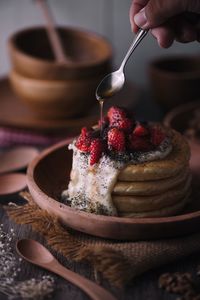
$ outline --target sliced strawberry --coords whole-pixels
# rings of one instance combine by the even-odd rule
[[[103,150],[103,143],[101,139],[97,138],[95,139],[91,142],[90,149],[90,164],[91,166],[98,162],[101,157]]]
[[[108,144],[112,149],[113,150],[117,151],[122,152],[125,150],[125,137],[124,132],[117,128],[111,128],[108,132]]]
[[[76,142],[76,144],[75,144],[78,149],[84,152],[88,152],[89,150],[92,139],[92,132],[91,128],[89,131],[86,127],[84,127],[81,129],[81,133]]]
[[[133,131],[133,135],[137,136],[138,137],[143,136],[147,136],[149,133],[149,131],[147,127],[139,123],[138,123],[134,129]]]
[[[111,107],[108,111],[107,116],[111,125],[115,122],[118,121],[122,120],[126,118],[126,113],[124,109],[123,111],[123,109],[116,106]]]
[[[124,118],[124,119],[116,121],[112,123],[112,126],[114,126],[122,130],[127,133],[130,133],[132,129],[133,125],[133,121],[127,118]]]
[[[152,149],[152,147],[150,143],[146,138],[142,137],[137,137],[133,135],[132,136],[130,142],[130,146],[131,150],[138,151],[148,151]]]
[[[159,146],[163,141],[166,138],[166,134],[162,131],[162,129],[158,127],[154,127],[152,128],[151,129],[151,141],[154,146]]]

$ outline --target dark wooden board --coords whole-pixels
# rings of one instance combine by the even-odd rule
[[[166,300],[174,300],[178,297],[169,294],[163,291],[158,288],[158,279],[160,275],[165,272],[185,271],[194,273],[195,275],[197,266],[200,262],[200,255],[198,254],[173,264],[154,270],[148,272],[135,279],[131,284],[122,291],[110,288],[106,281],[100,280],[101,285],[113,292],[117,299],[122,300],[155,300],[159,299]],[[85,294],[71,284],[57,276],[53,275],[56,281],[56,289],[52,296],[50,299],[59,300],[64,300],[68,299],[73,300],[85,300],[90,299]],[[25,238],[33,238],[38,240],[44,242],[39,235],[39,234],[32,232],[29,226],[25,226],[17,225],[10,221],[4,211],[0,204],[0,223],[4,223],[4,229],[6,232],[13,227],[16,234],[16,239]],[[58,255],[58,259],[67,267],[76,272],[90,279],[94,280],[94,273],[91,267],[85,264],[79,264],[67,261],[62,257]],[[22,270],[18,279],[21,280],[25,280],[28,278],[36,277],[49,274],[49,273],[22,260],[21,267]],[[0,300],[8,300],[7,296],[0,293]],[[6,204],[6,197],[4,202]]]

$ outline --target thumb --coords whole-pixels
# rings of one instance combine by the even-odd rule
[[[158,26],[164,23],[170,18],[174,16],[182,13],[186,11],[191,11],[193,10],[192,5],[192,1],[194,4],[194,6],[198,6],[193,2],[196,2],[192,0],[150,0],[147,4],[139,13],[135,15],[134,20],[134,21],[138,27],[140,27],[144,29],[153,28]]]

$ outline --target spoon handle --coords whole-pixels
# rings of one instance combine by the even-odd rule
[[[64,278],[78,287],[94,300],[116,300],[116,299],[111,293],[107,291],[103,288],[95,283],[72,271],[68,270],[55,260],[54,260],[52,265],[52,269],[50,266],[49,268],[46,266],[48,269]]]
[[[136,48],[142,40],[146,35],[148,32],[148,30],[146,30],[140,29],[134,39],[129,49],[128,49],[127,53],[122,62],[120,67],[120,71],[121,69],[122,71],[125,66],[132,53]]]
[[[65,54],[64,51],[61,40],[58,34],[53,17],[50,10],[47,5],[46,0],[37,0],[37,2],[41,9],[43,13],[44,17],[46,21],[47,27],[47,31],[55,57],[58,63],[66,63],[67,59]]]

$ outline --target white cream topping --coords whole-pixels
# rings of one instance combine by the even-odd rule
[[[68,186],[68,190],[62,193],[62,198],[68,202],[70,206],[78,209],[96,213],[96,214],[113,215],[117,215],[117,211],[112,202],[112,195],[113,188],[117,181],[118,175],[120,171],[126,164],[123,162],[114,161],[107,155],[103,155],[97,164],[90,166],[89,161],[89,155],[85,154],[77,149],[74,143],[69,145],[69,149],[73,150],[73,157],[72,168],[70,176],[70,182]],[[145,152],[138,152],[134,159],[132,159],[130,163],[135,164],[142,163],[159,159],[163,159],[165,157],[171,152],[172,148],[169,138],[166,138],[156,150]]]

